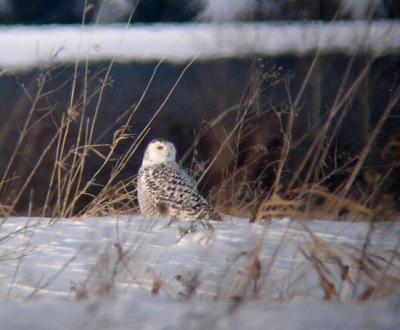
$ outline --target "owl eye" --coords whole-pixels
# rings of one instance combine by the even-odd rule
[[[160,146],[157,147],[158,150],[163,150],[164,147],[160,145]]]

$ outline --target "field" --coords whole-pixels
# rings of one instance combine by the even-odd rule
[[[133,29],[121,27],[51,27],[39,44],[34,42],[43,32],[43,27],[0,28],[0,35],[8,40],[7,49],[0,56],[0,81],[5,99],[0,114],[0,329],[261,329],[396,329],[400,323],[400,187],[400,136],[398,131],[400,90],[396,69],[400,44],[399,23],[384,21],[372,23],[330,23],[152,26]],[[200,190],[225,218],[210,231],[198,226],[196,231],[187,233],[188,223],[144,218],[138,213],[135,176],[147,141],[159,133],[178,142],[179,160],[200,184]],[[271,64],[271,56],[279,57],[289,53],[300,62],[298,75]],[[116,72],[127,71],[131,60],[136,63],[132,71],[141,79],[119,81]],[[332,78],[325,70],[335,73],[337,62],[342,74]],[[240,58],[252,57],[244,66]],[[24,70],[37,69],[24,77]]]
[[[300,329],[317,328],[336,329],[341,326],[350,329],[395,329],[400,320],[398,312],[399,297],[400,263],[398,252],[400,224],[383,222],[375,225],[348,222],[275,220],[268,223],[250,224],[244,219],[226,217],[223,223],[215,224],[215,232],[210,232],[199,227],[195,233],[179,235],[186,223],[174,223],[168,226],[168,221],[155,221],[137,216],[63,219],[29,218],[8,218],[3,224],[0,245],[1,302],[0,317],[3,329],[81,329],[129,329],[136,327],[147,329],[187,328],[192,329],[228,328],[233,329],[259,329],[267,324],[276,329]]]

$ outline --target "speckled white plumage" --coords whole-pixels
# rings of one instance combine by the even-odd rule
[[[147,147],[144,156],[142,165],[139,171],[137,190],[140,210],[145,216],[157,218],[167,218],[193,221],[202,220],[220,220],[220,217],[199,193],[194,182],[184,169],[176,163],[176,151],[175,146],[170,142],[165,140],[157,139],[151,141]]]

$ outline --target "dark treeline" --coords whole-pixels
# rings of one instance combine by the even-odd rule
[[[347,56],[325,55],[318,60],[295,109],[291,109],[313,60],[313,56],[213,61],[193,64],[185,74],[159,114],[152,123],[145,139],[118,179],[124,180],[134,175],[139,168],[144,148],[149,140],[156,137],[168,138],[177,145],[180,158],[186,167],[192,167],[193,155],[201,163],[207,164],[217,153],[217,158],[201,186],[204,192],[220,187],[225,178],[230,178],[230,186],[224,186],[225,193],[242,191],[240,187],[243,182],[248,183],[249,192],[271,188],[280,160],[288,116],[295,111],[290,150],[282,175],[282,185],[293,179],[300,162],[328,119],[331,111],[339,110],[329,122],[330,126],[323,143],[328,146],[328,153],[311,178],[317,180],[327,189],[334,191],[342,184],[370,137],[376,125],[398,89],[399,58],[395,56],[386,56],[373,60],[362,56],[349,60]],[[37,92],[39,78],[46,78],[41,98],[34,105],[32,126],[17,155],[12,168],[11,191],[18,191],[32,171],[40,155],[56,132],[60,118],[66,114],[71,95],[73,67],[51,69],[44,77],[39,71],[2,77],[0,81],[0,96],[2,100],[0,111],[0,174],[4,171],[14,150],[22,126],[32,106],[32,100]],[[99,145],[112,143],[115,132],[120,128],[141,97],[155,67],[155,63],[139,64],[115,64],[102,96],[100,111],[94,133],[94,141]],[[390,170],[391,175],[382,182],[381,189],[399,201],[400,162],[400,109],[397,102],[374,142],[354,187],[354,193],[367,189],[375,177],[383,177]],[[161,64],[148,92],[129,123],[132,138],[121,141],[116,150],[115,160],[122,156],[169,94],[184,65]],[[92,118],[98,99],[96,93],[103,82],[106,64],[91,64],[86,87],[84,67],[78,71],[74,112],[77,118],[72,121],[67,143],[74,144],[79,127],[79,115],[83,110],[84,91],[86,91],[85,117]],[[29,204],[42,205],[47,192],[51,170],[54,164],[55,150],[50,150],[27,187],[18,206],[19,211],[25,211]],[[95,172],[104,159],[94,152],[87,158],[84,182]],[[111,162],[98,177],[90,193],[95,195],[98,188],[108,182],[113,163]],[[297,182],[302,183],[309,167],[305,167]],[[227,138],[229,142],[219,151],[222,144]],[[87,200],[81,199],[80,206],[84,206]],[[377,194],[378,199],[385,194]]]
[[[157,0],[147,1],[129,0],[113,3],[108,0],[87,0],[86,4],[85,21],[91,23],[96,21],[103,22],[127,22],[131,12],[134,11],[132,22],[152,23],[157,22],[186,22],[197,20],[204,2],[200,1],[174,0]],[[3,5],[0,9],[0,24],[78,24],[82,22],[82,13],[84,12],[85,0],[34,0],[30,1],[22,0],[5,0]],[[252,14],[243,19],[253,21],[278,20],[330,20],[334,18],[338,11],[340,4],[339,0],[283,1],[258,0]],[[371,17],[400,18],[400,0],[384,0],[379,2],[379,6]],[[351,18],[345,14],[340,18]]]

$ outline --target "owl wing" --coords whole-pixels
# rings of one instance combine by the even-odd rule
[[[208,214],[213,213],[212,209],[204,198],[199,194],[196,186],[194,180],[190,177],[186,171],[177,164],[168,164],[168,166],[163,166],[157,169],[158,172],[157,176],[161,177],[163,184],[158,195],[158,202],[161,207],[166,207],[171,216],[179,218],[196,219],[200,217],[211,218],[215,218],[215,216],[212,217]]]

